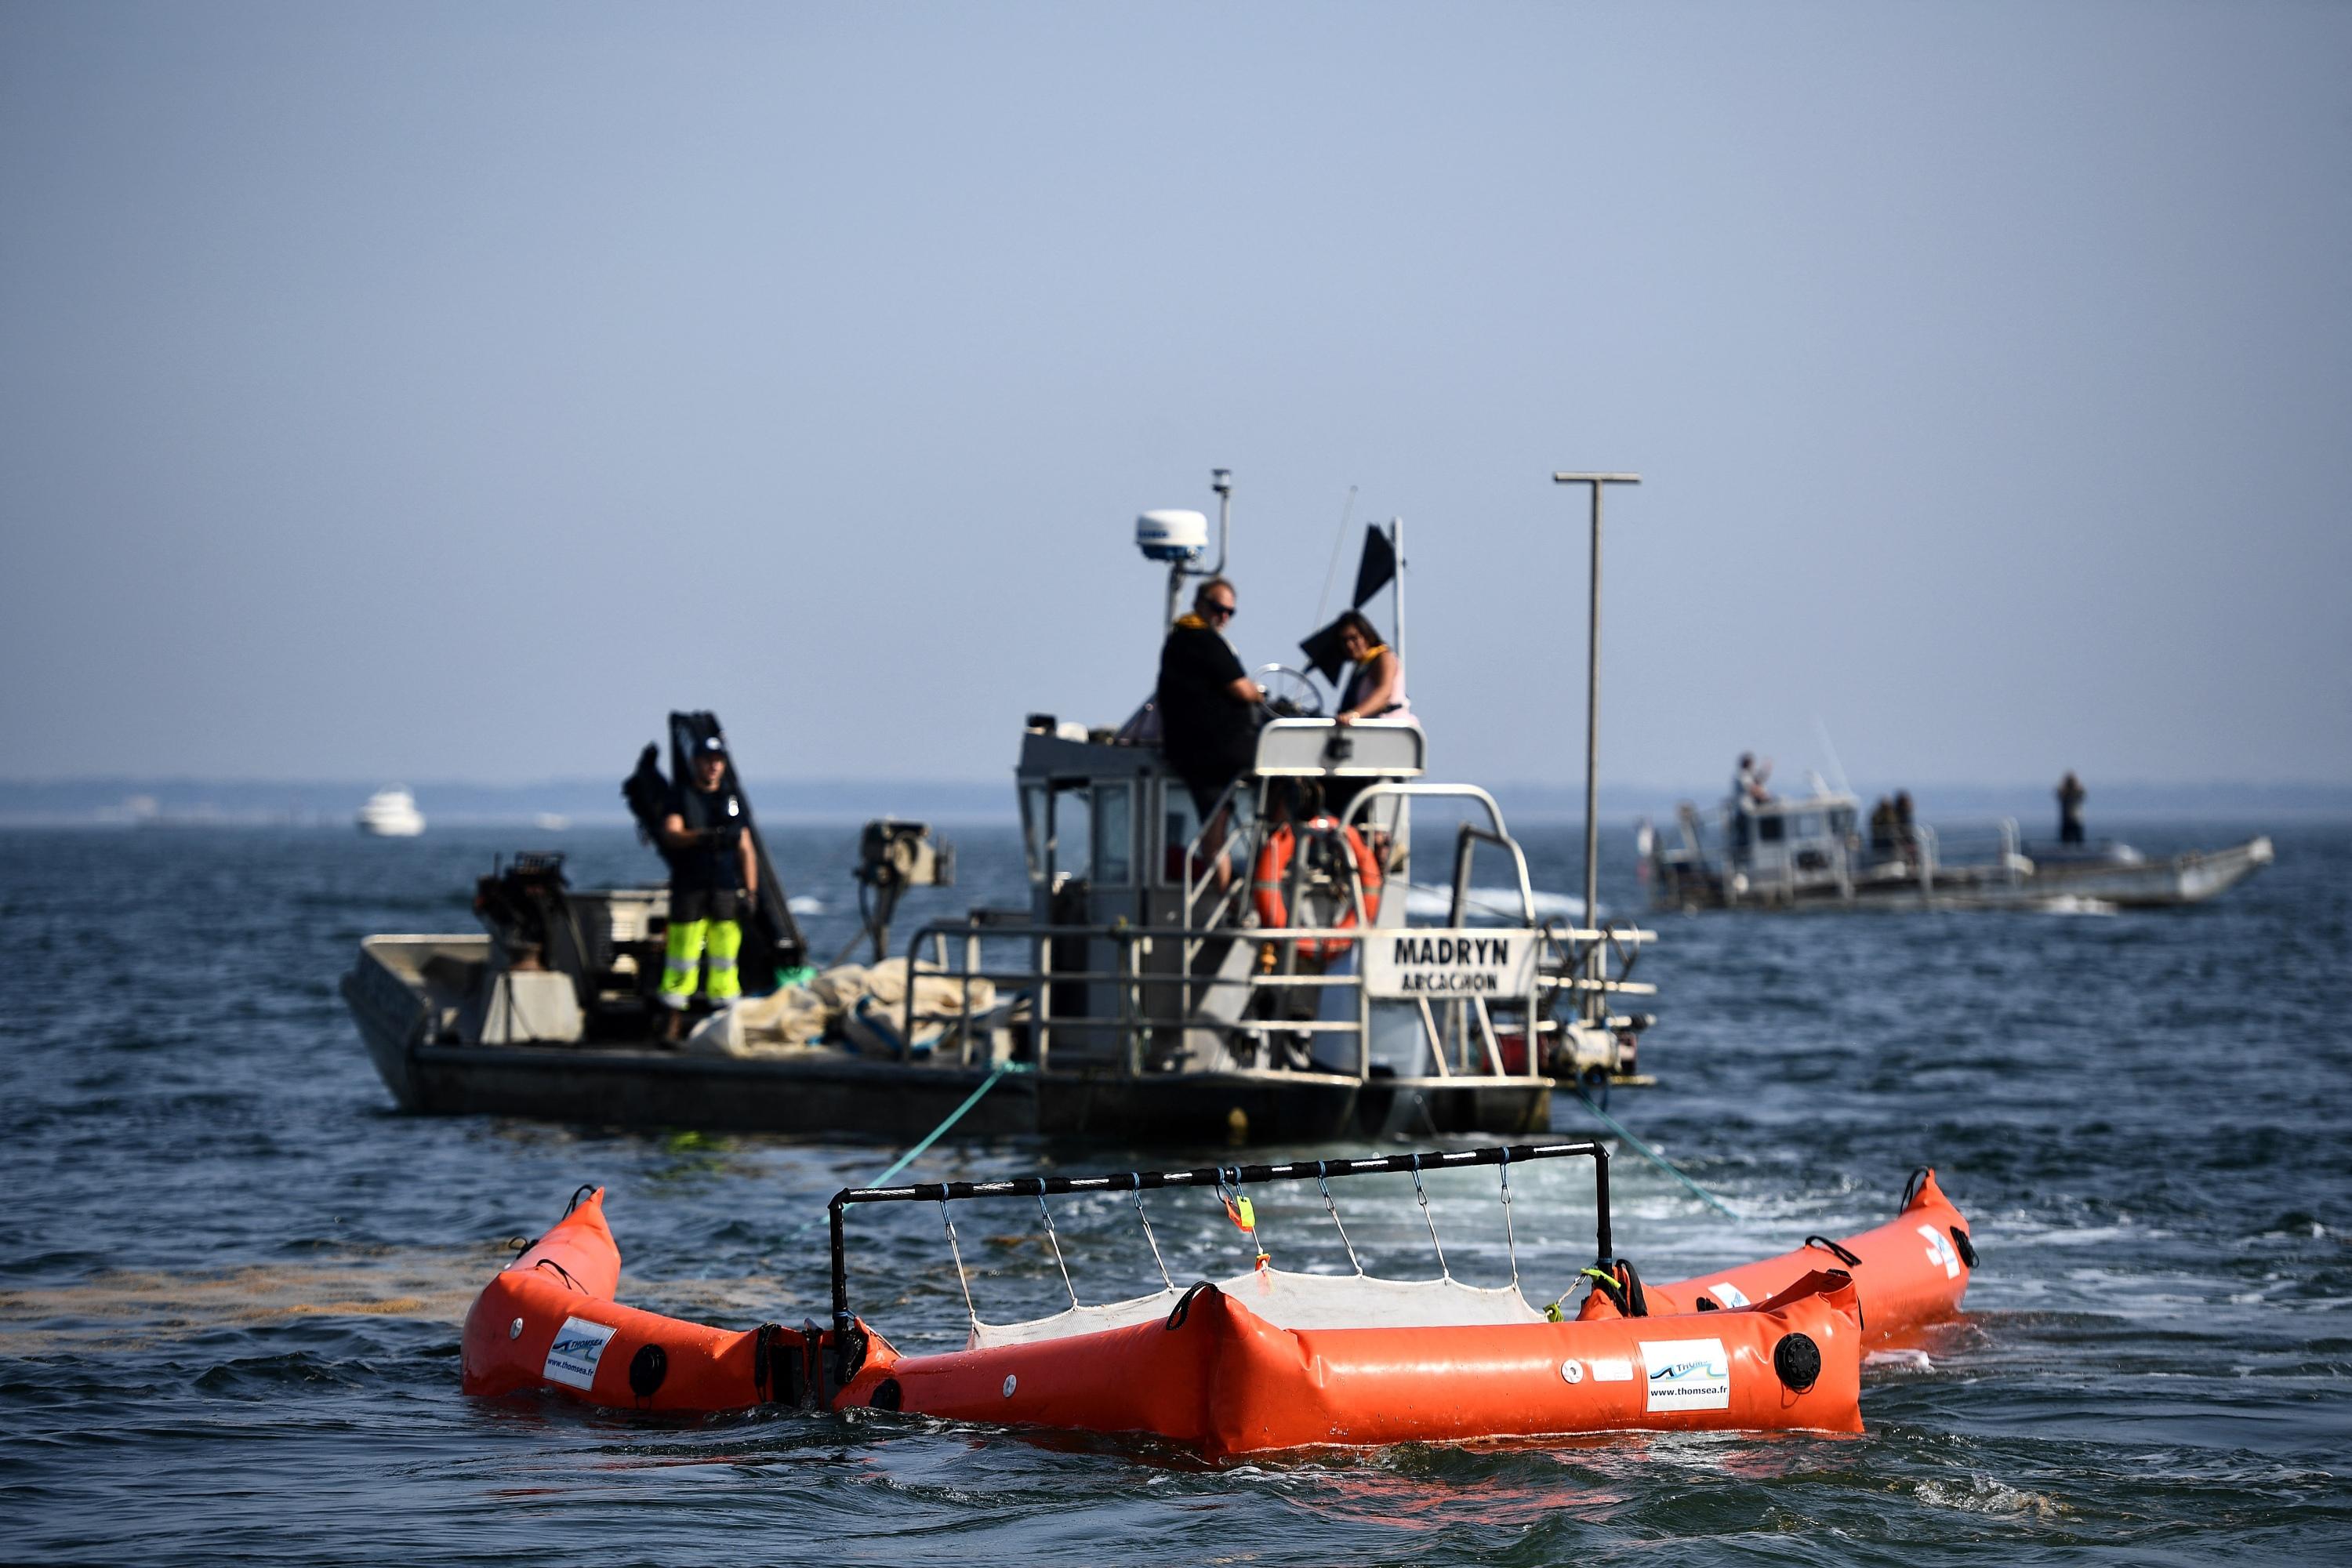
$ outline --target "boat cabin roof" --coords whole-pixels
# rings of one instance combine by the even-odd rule
[[[1850,794],[1828,791],[1822,791],[1806,796],[1775,797],[1765,802],[1742,805],[1735,799],[1731,804],[1734,808],[1754,816],[1786,816],[1805,813],[1835,811],[1841,808],[1849,813],[1859,811],[1859,798]]]
[[[1416,724],[1395,720],[1368,720],[1343,726],[1329,719],[1276,719],[1260,731],[1254,772],[1261,777],[1340,777],[1409,780],[1423,776],[1426,737]],[[1024,783],[1067,783],[1089,779],[1120,779],[1172,773],[1157,746],[1113,738],[1098,731],[1083,739],[1034,726],[1024,733],[1016,773]]]

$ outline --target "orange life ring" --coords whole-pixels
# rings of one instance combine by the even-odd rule
[[[1253,873],[1253,904],[1264,925],[1276,929],[1290,924],[1282,886],[1297,852],[1298,837],[1286,822],[1270,832],[1256,859]],[[1306,825],[1304,832],[1318,835],[1340,834],[1352,858],[1362,888],[1364,913],[1367,922],[1377,916],[1384,871],[1355,826],[1344,826],[1328,816],[1318,816]],[[1301,957],[1321,962],[1337,958],[1352,944],[1349,938],[1301,939],[1296,945]],[[1331,924],[1342,930],[1354,926],[1357,918],[1352,899]]]

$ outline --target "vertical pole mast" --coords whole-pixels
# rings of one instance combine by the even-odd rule
[[[1401,517],[1392,518],[1389,526],[1391,547],[1395,557],[1394,573],[1392,579],[1392,612],[1394,623],[1394,649],[1401,668],[1405,656],[1404,557],[1402,543],[1402,521]]]
[[[1602,490],[1607,484],[1639,484],[1640,476],[1633,474],[1554,472],[1555,484],[1587,484],[1590,494],[1590,571],[1588,623],[1588,672],[1584,844],[1584,922],[1588,928],[1597,930],[1597,761]],[[1581,1011],[1591,1022],[1606,1016],[1605,994],[1594,988],[1586,992]],[[1597,941],[1589,945],[1584,968],[1587,980],[1601,981],[1602,944]]]

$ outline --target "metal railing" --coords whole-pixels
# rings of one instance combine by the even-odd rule
[[[1150,973],[1140,963],[1153,942],[1198,938],[1191,927],[1015,923],[975,914],[961,921],[931,921],[912,933],[908,949],[908,982],[899,1004],[899,1058],[911,1057],[918,1025],[954,1022],[961,1061],[970,1064],[975,1044],[972,980],[1030,994],[1034,1067],[1047,1066],[1055,1033],[1117,1030],[1125,1043],[1128,1071],[1141,1074],[1146,1033],[1195,1028],[1253,1036],[1353,1034],[1358,1041],[1357,1078],[1370,1078],[1370,998],[1361,973],[1303,974],[1279,969],[1238,975],[1201,974],[1183,973]],[[1640,929],[1555,928],[1536,927],[1539,949],[1529,990],[1512,1011],[1524,1009],[1528,1040],[1558,1032],[1559,1021],[1543,1016],[1543,999],[1567,993],[1578,996],[1580,1015],[1600,1022],[1612,994],[1654,994],[1654,985],[1623,979],[1596,981],[1584,972],[1595,948],[1625,953],[1656,936]],[[1264,992],[1350,989],[1357,991],[1353,1018],[1213,1017],[1194,1007],[1194,992],[1223,988]],[[1474,1017],[1494,1076],[1513,1077],[1504,1070],[1488,999],[1473,997],[1447,1005],[1467,1008],[1465,1026],[1441,1030],[1427,1001],[1421,1004],[1427,1043],[1440,1077],[1453,1076],[1444,1060],[1446,1047],[1466,1039],[1466,1019]],[[1372,933],[1360,925],[1234,929],[1230,939],[1291,948],[1301,942],[1359,943]],[[1055,1014],[1050,989],[1056,983],[1117,985],[1117,1011],[1109,1014]],[[1057,968],[1051,960],[1056,939],[1109,942],[1118,950],[1112,968]],[[990,940],[1026,942],[1036,961],[1027,967],[981,965],[980,943]],[[957,989],[959,1006],[953,1013],[923,1011],[917,1006],[917,983],[939,979]],[[1143,994],[1151,987],[1176,991],[1181,1000],[1174,1010],[1153,1009]],[[919,968],[927,943],[931,949],[933,968]],[[1524,1076],[1538,1077],[1531,1057]]]
[[[1467,918],[1473,856],[1482,843],[1509,856],[1520,924],[1536,934],[1539,952],[1526,993],[1515,998],[1446,999],[1444,1027],[1428,1002],[1419,1003],[1423,1037],[1438,1077],[1450,1077],[1449,1048],[1465,1072],[1475,1044],[1489,1074],[1507,1078],[1493,1012],[1524,1012],[1528,1054],[1523,1076],[1538,1078],[1534,1042],[1565,1026],[1544,1013],[1563,994],[1574,998],[1579,1023],[1607,1027],[1610,993],[1654,994],[1655,987],[1607,977],[1611,953],[1626,968],[1633,950],[1655,933],[1633,929],[1563,929],[1538,921],[1525,851],[1508,833],[1495,797],[1477,786],[1370,778],[1335,821],[1350,847],[1318,883],[1339,895],[1337,924],[1248,926],[1244,893],[1255,888],[1265,846],[1282,826],[1274,780],[1244,775],[1222,792],[1181,853],[1177,924],[1143,926],[1118,918],[1106,924],[1006,921],[1001,912],[923,926],[908,942],[908,987],[899,1008],[901,1060],[912,1052],[919,1023],[954,1024],[961,1060],[969,1065],[975,1047],[971,979],[1026,995],[1034,1067],[1045,1068],[1059,1037],[1116,1031],[1129,1073],[1143,1072],[1148,1035],[1187,1030],[1256,1039],[1354,1035],[1356,1078],[1371,1077],[1372,1008],[1360,973],[1300,973],[1301,943],[1326,944],[1326,959],[1351,951],[1372,932],[1401,929],[1374,924],[1375,898],[1354,845],[1368,842],[1379,851],[1382,881],[1396,870],[1383,832],[1403,838],[1408,800],[1451,798],[1478,808],[1486,822],[1458,825],[1449,921],[1457,927]],[[1357,992],[1352,1017],[1252,1016],[1247,1000],[1230,1011],[1203,1000],[1237,988],[1260,994],[1351,987]],[[917,967],[927,943],[933,949],[934,974],[961,985],[952,1013],[920,1013],[916,1004]],[[1203,954],[1219,943],[1248,943],[1274,956],[1246,974],[1202,973]],[[1300,845],[1277,888],[1284,913],[1295,917],[1303,906],[1308,858]],[[981,944],[988,939],[1024,941],[1030,949],[1027,964],[985,966]],[[1067,942],[1111,944],[1076,967],[1056,965],[1055,948]],[[1093,989],[1077,1012],[1055,1012],[1069,985]],[[1145,963],[1160,942],[1175,943],[1174,962]],[[1218,866],[1230,858],[1244,871],[1214,887]],[[1215,854],[1203,852],[1212,827],[1224,822]],[[1336,832],[1309,823],[1289,824],[1296,835]],[[950,963],[950,941],[961,937],[961,966]]]
[[[842,1189],[828,1203],[833,1329],[830,1368],[835,1388],[846,1384],[862,1364],[865,1347],[849,1308],[845,1215],[851,1205],[900,1202],[963,1202],[976,1199],[1036,1197],[1087,1193],[1141,1192],[1172,1187],[1219,1188],[1383,1173],[1423,1173],[1440,1170],[1500,1165],[1507,1174],[1510,1164],[1568,1157],[1589,1157],[1594,1162],[1597,1267],[1606,1270],[1615,1264],[1609,1190],[1607,1149],[1595,1140],[1578,1140],[1553,1143],[1506,1145],[1458,1151],[1435,1151],[1345,1160],[1204,1167],[1175,1171],[1122,1172],[1086,1176],[1021,1175],[991,1181],[917,1184],[898,1187]]]

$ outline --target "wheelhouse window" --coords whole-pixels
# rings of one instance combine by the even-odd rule
[[[1134,882],[1133,839],[1133,788],[1127,783],[1098,784],[1094,791],[1091,855],[1092,879],[1097,887],[1126,886]]]
[[[1072,879],[1083,881],[1088,878],[1093,843],[1091,796],[1084,780],[1055,780],[1047,797],[1046,836],[1044,853],[1049,884],[1057,889]]]
[[[1041,784],[1024,784],[1018,793],[1023,824],[1024,848],[1028,876],[1033,884],[1043,884],[1048,876],[1050,822],[1047,791]]]
[[[1171,885],[1181,886],[1185,879],[1185,854],[1198,834],[1201,825],[1188,791],[1181,781],[1171,778],[1159,781],[1156,786],[1161,795],[1161,846],[1162,880]]]

